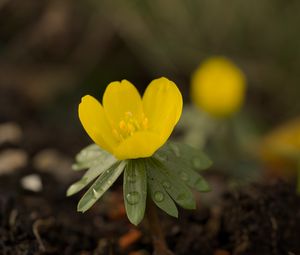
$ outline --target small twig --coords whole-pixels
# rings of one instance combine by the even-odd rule
[[[43,242],[39,232],[39,228],[42,226],[48,226],[52,224],[53,224],[54,220],[53,218],[49,218],[49,219],[42,220],[44,219],[38,219],[34,222],[32,227],[33,233],[37,240],[39,244],[39,249],[43,252],[47,251],[46,250],[45,246]]]
[[[9,217],[9,226],[12,227],[15,225],[17,216],[18,216],[18,211],[15,209],[13,209],[10,214]]]
[[[161,223],[159,221],[156,207],[152,200],[149,197],[147,204],[147,208],[146,215],[148,222],[149,228],[151,232],[153,241],[154,251],[153,255],[174,255],[174,253],[169,250],[167,246],[163,232],[161,227]]]

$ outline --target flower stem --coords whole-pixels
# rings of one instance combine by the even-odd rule
[[[158,218],[156,205],[153,203],[152,199],[148,197],[146,215],[148,222],[149,229],[150,229],[153,241],[154,250],[153,255],[174,255],[174,253],[169,250],[167,246],[159,218]]]

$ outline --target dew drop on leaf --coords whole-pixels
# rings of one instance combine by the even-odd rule
[[[167,189],[171,188],[171,185],[169,181],[163,181],[163,184],[162,182],[163,187]]]
[[[131,183],[135,183],[136,181],[136,175],[128,175],[127,177],[127,181]]]
[[[132,191],[134,192],[130,192],[126,195],[126,199],[129,204],[134,205],[138,203],[139,203],[141,195],[140,197],[140,194],[136,191]]]
[[[95,199],[97,199],[99,197],[99,193],[94,189],[93,190],[93,194]]]
[[[189,177],[187,173],[183,171],[180,173],[180,178],[184,181],[188,181],[189,179]]]
[[[162,202],[164,199],[164,194],[160,191],[156,191],[154,194],[154,199],[158,202]]]

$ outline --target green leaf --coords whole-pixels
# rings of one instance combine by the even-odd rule
[[[91,144],[85,148],[80,151],[76,156],[76,163],[72,165],[72,169],[75,171],[86,169],[99,164],[100,163],[108,157],[112,155],[111,154],[102,149],[97,145],[95,144]]]
[[[103,160],[102,161],[95,165],[89,168],[89,169],[83,176],[80,180],[74,183],[68,188],[67,192],[67,196],[70,196],[78,192],[84,188],[85,187],[98,176],[113,165],[117,160],[113,155],[110,154],[104,157],[99,157]]]
[[[85,212],[86,211],[97,201],[116,180],[122,172],[123,171],[126,164],[126,161],[118,161],[114,164],[107,170],[101,174],[81,199],[78,204],[77,210],[81,212]]]
[[[149,171],[147,168],[147,179],[149,191],[152,199],[157,206],[168,214],[172,216],[177,218],[178,216],[178,211],[176,206],[174,202],[165,190],[165,189],[160,182],[160,179],[157,179],[150,167]]]
[[[211,165],[211,161],[207,157],[206,155],[190,146],[178,143],[170,142],[156,153],[155,157],[162,161],[165,166],[172,171],[174,171],[179,178],[183,181],[190,187],[195,189],[201,192],[205,192],[210,191],[209,185],[206,181],[201,175],[196,172],[197,169],[203,169]],[[198,159],[199,163],[196,168],[194,164]]]
[[[202,192],[206,192],[210,191],[210,187],[209,185],[204,178],[183,161],[178,158],[174,158],[176,159],[162,160],[162,161],[166,168],[175,173],[176,173],[177,177],[181,179],[184,182],[190,187],[195,189],[198,191]],[[158,156],[155,156],[159,159],[162,159]]]
[[[158,150],[155,155],[157,156],[164,162],[179,161],[179,160],[191,169],[196,171],[203,170],[209,168],[212,164],[212,162],[205,153],[198,149],[196,149],[188,145],[182,143],[174,142],[167,142],[162,148]]]
[[[147,159],[147,171],[151,171],[155,179],[160,181],[161,185],[164,187],[167,192],[177,204],[186,209],[195,209],[196,207],[195,201],[193,195],[191,191],[181,179],[168,169],[156,158],[152,157],[152,158]]]
[[[125,205],[126,211],[128,218],[132,224],[137,225],[140,223],[144,216],[146,204],[147,190],[147,178],[146,174],[145,163],[143,159],[137,159],[135,160],[129,160],[126,166],[124,174],[124,178],[123,189]]]

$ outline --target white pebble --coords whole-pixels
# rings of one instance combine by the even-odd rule
[[[36,192],[38,192],[42,190],[42,182],[40,176],[36,174],[31,174],[26,176],[21,179],[21,185],[24,189]]]

